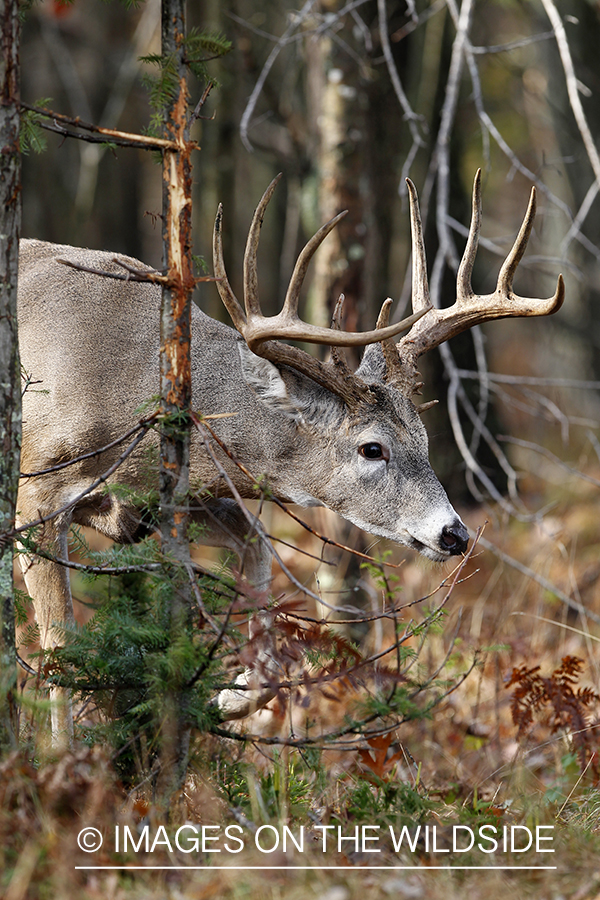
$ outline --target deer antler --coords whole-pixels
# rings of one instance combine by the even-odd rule
[[[425,253],[417,194],[414,184],[407,178],[411,216],[413,276],[413,312],[428,310],[428,314],[411,328],[410,332],[396,344],[400,367],[396,366],[390,378],[408,397],[414,392],[417,380],[416,361],[422,354],[477,324],[496,319],[515,316],[523,317],[549,315],[559,310],[564,300],[564,283],[562,275],[558,276],[556,291],[550,299],[537,299],[521,297],[513,292],[512,285],[515,272],[527,246],[536,212],[536,190],[532,187],[529,205],[519,232],[512,248],[501,267],[495,291],[488,295],[476,295],[472,288],[471,279],[481,228],[481,170],[477,170],[474,180],[471,223],[466,246],[458,271],[455,303],[449,308],[437,309],[430,306]]]
[[[411,326],[428,311],[422,308],[406,319],[393,325],[366,332],[354,333],[311,325],[302,321],[298,314],[299,295],[308,266],[315,252],[325,238],[346,213],[341,213],[322,226],[308,242],[298,257],[288,288],[282,310],[277,316],[268,317],[263,315],[259,300],[257,270],[257,252],[261,227],[266,209],[281,175],[278,175],[269,185],[255,211],[247,238],[243,267],[244,309],[237,299],[228,280],[224,264],[222,245],[222,206],[219,205],[214,227],[213,246],[213,258],[218,290],[235,326],[253,352],[277,364],[291,366],[338,395],[347,403],[353,405],[363,400],[373,401],[370,390],[362,380],[342,366],[335,354],[333,363],[323,363],[301,350],[272,339],[278,338],[322,344],[334,347],[362,346],[392,338]]]

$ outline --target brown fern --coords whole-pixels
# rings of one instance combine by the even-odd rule
[[[548,723],[553,733],[563,730],[570,732],[573,745],[582,771],[590,764],[596,778],[600,773],[598,762],[596,729],[587,719],[589,708],[600,699],[600,695],[588,687],[576,686],[585,662],[577,656],[564,656],[560,666],[547,678],[539,674],[540,666],[530,668],[525,665],[513,668],[507,687],[516,686],[511,699],[511,711],[513,723],[518,726],[517,739],[522,738],[531,727],[535,714],[548,707]]]

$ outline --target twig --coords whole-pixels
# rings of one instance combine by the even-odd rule
[[[82,492],[58,509],[38,518],[38,519],[0,534],[0,540],[10,540],[22,533],[30,529],[46,523],[75,506],[81,500],[101,485],[107,482],[108,478],[116,471],[123,462],[136,448],[147,433],[147,429],[144,429],[132,442],[115,462],[101,475]]]
[[[36,113],[45,118],[53,120],[54,125],[50,126],[46,123],[40,122],[41,127],[56,132],[65,136],[93,142],[108,143],[114,143],[120,146],[136,147],[141,149],[152,150],[163,149],[176,151],[180,149],[178,143],[174,141],[149,135],[133,134],[99,126],[83,121],[78,117],[72,117],[52,111],[46,108],[21,104],[23,108]],[[87,135],[70,131],[57,123],[65,123],[91,133]],[[97,138],[93,135],[102,135]]]
[[[251,32],[272,42],[277,43],[282,39],[278,36],[266,31],[254,25],[247,20],[236,14],[230,10],[226,10],[225,15]],[[305,34],[295,34],[288,37],[286,43],[298,42],[304,38]],[[317,28],[312,32],[317,34]],[[360,2],[367,2],[367,0],[360,0]]]
[[[56,262],[79,271],[104,277],[129,282],[143,282],[157,284],[170,284],[169,277],[149,268],[147,272],[142,272],[141,270],[131,271],[125,263],[115,258],[111,261],[120,265],[124,268],[128,269],[127,274],[119,272],[109,272],[105,270],[75,262],[70,260],[56,257]]]
[[[173,285],[173,280],[170,275],[161,273],[149,267],[148,270],[139,269],[115,256],[111,261],[115,264],[125,269],[127,273],[111,272],[65,259],[56,257],[55,261],[76,270],[108,278],[129,282],[138,282],[163,285],[168,287]],[[206,282],[214,282],[220,280],[212,276],[198,276],[193,279],[195,284]]]
[[[345,551],[357,557],[373,563],[379,564],[381,561],[369,555],[322,535],[305,522],[282,501],[275,497],[269,495],[268,499],[275,504],[306,530],[324,543]],[[256,485],[260,482],[229,449],[208,424],[205,417],[200,420],[220,448],[236,466],[249,480],[252,484]],[[387,567],[398,569],[404,565],[404,561],[398,564],[387,562],[380,563]]]
[[[394,91],[404,113],[404,118],[408,123],[412,139],[412,144],[402,168],[401,184],[403,184],[418,149],[424,145],[417,123],[423,120],[413,110],[403,89],[399,74],[392,55],[388,30],[386,0],[377,0],[379,35],[386,65]]]
[[[471,45],[471,52],[477,55],[487,55],[507,52],[551,39],[554,35],[553,31],[543,32],[524,38],[508,42],[501,45],[477,46]]]
[[[236,487],[224,468],[216,457],[208,439],[205,424],[196,415],[191,413],[192,420],[202,439],[207,452],[219,474],[223,478],[242,512],[247,519],[252,531],[257,533],[258,537],[292,583],[304,594],[319,602],[323,602],[317,595],[304,585],[300,583],[287,567],[268,539],[260,523],[247,509]],[[325,603],[328,608],[334,609]]]
[[[436,0],[432,3],[422,13],[391,34],[390,37],[393,42],[398,43],[418,28],[422,24],[445,7],[447,0]]]
[[[315,35],[319,35],[325,32],[331,28],[333,24],[339,22],[343,17],[349,13],[351,13],[368,2],[368,0],[352,0],[349,2],[338,11],[332,14],[329,14],[324,17],[324,22],[315,29]]]
[[[567,464],[548,449],[536,443],[517,438],[507,435],[499,435],[498,440],[505,442],[531,450],[543,456],[559,467],[570,474],[596,486],[600,488],[600,480]]]
[[[567,233],[561,242],[560,249],[561,254],[566,254],[569,246],[573,239],[579,239],[581,227],[600,189],[599,181],[595,180],[590,186],[582,203]],[[597,259],[600,254],[596,251]]]
[[[587,608],[567,594],[547,579],[504,552],[495,545],[481,537],[479,543],[484,547],[492,552],[502,561],[537,583],[547,591],[560,600],[570,609],[575,611],[584,618],[587,617],[600,625],[600,615],[596,614],[593,610]]]
[[[189,133],[192,126],[197,119],[200,118],[200,113],[209,96],[210,92],[214,86],[214,82],[210,81],[207,85],[202,95],[190,117],[188,122],[186,136],[189,141]]]
[[[590,390],[600,390],[600,381],[588,381],[575,379],[543,377],[512,375],[488,372],[487,377],[489,381],[507,384],[543,386]],[[456,368],[456,373],[460,378],[479,379],[479,372],[472,370],[462,369]]]
[[[137,425],[120,437],[98,449],[85,453],[70,460],[32,473],[21,473],[20,478],[27,479],[45,475],[53,472],[58,471],[87,459],[95,457],[119,445],[128,439],[141,429],[149,429],[156,418],[161,414],[159,410],[149,416],[140,420]]]
[[[569,206],[552,192],[544,182],[532,171],[523,164],[503,137],[484,107],[482,90],[478,68],[470,41],[467,39],[464,43],[464,50],[473,88],[473,99],[476,111],[484,130],[484,137],[487,132],[496,142],[498,146],[510,161],[513,168],[521,173],[529,180],[558,208],[571,220],[572,216]],[[461,6],[460,18],[455,0],[447,0],[448,7],[455,22],[459,22],[463,11]]]
[[[450,598],[456,586],[460,581],[460,575],[473,555],[483,529],[479,528],[472,545],[455,570],[452,580],[444,597],[438,606],[430,612],[425,621],[416,625],[411,622],[407,624],[403,635],[386,648],[363,659],[356,661],[352,668],[320,673],[313,676],[302,675],[296,679],[285,681],[278,681],[277,688],[289,690],[310,685],[322,685],[332,683],[340,678],[354,676],[361,670],[372,666],[381,659],[395,651],[413,637],[417,628],[421,631],[425,627],[432,625],[437,619]],[[425,683],[417,686],[413,693],[414,697],[435,680],[446,663],[450,655],[455,638],[453,638],[446,658]],[[412,666],[413,659],[402,674],[403,676]],[[265,688],[271,686],[267,681],[259,686]],[[281,616],[287,617],[291,615],[282,611]],[[422,635],[422,643],[426,636],[426,629]],[[385,614],[379,614],[379,618],[383,618]],[[317,624],[330,624],[322,621]],[[388,701],[389,703],[393,694],[393,690]],[[242,690],[250,689],[242,686]],[[421,598],[420,603],[426,598]]]
[[[552,0],[541,0],[552,27],[557,44],[565,76],[567,91],[572,111],[584,144],[597,184],[600,185],[600,158],[595,141],[591,133],[582,105],[572,58],[562,18]]]

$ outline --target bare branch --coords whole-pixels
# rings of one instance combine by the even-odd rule
[[[507,435],[499,435],[498,440],[505,442],[534,451],[538,454],[543,456],[572,476],[579,478],[597,487],[600,487],[600,480],[567,464],[559,457],[546,448],[534,442],[524,440]]]
[[[568,388],[578,390],[600,390],[600,381],[590,381],[575,379],[547,377],[512,375],[488,372],[487,377],[489,381],[500,383],[518,385],[530,385]],[[480,374],[474,370],[458,369],[456,371],[461,378],[478,379]]]
[[[497,557],[505,563],[538,584],[551,594],[559,599],[570,609],[578,613],[585,619],[586,617],[600,625],[600,616],[571,597],[547,579],[504,552],[494,544],[483,538],[480,538],[479,544],[492,552]]]
[[[96,143],[113,143],[119,146],[136,147],[140,149],[153,150],[161,149],[178,150],[177,142],[166,139],[150,136],[134,134],[94,125],[83,121],[78,117],[73,118],[53,111],[43,107],[37,107],[21,104],[22,108],[32,111],[45,118],[53,120],[53,126],[40,122],[42,127],[62,135]],[[58,123],[62,122],[91,133],[88,135],[68,130]]]
[[[404,118],[408,122],[412,140],[412,144],[402,168],[401,184],[408,175],[410,167],[419,148],[425,145],[417,123],[423,122],[423,118],[414,112],[403,89],[399,74],[392,55],[388,30],[386,0],[377,0],[380,39],[386,65],[396,96],[404,113]]]
[[[567,90],[571,107],[598,185],[600,185],[600,155],[597,150],[596,143],[591,133],[581,102],[579,89],[569,45],[561,16],[552,0],[541,0],[551,24],[556,39],[565,76]]]
[[[70,260],[56,257],[56,262],[80,271],[105,277],[128,282],[138,282],[171,286],[172,281],[171,277],[149,267],[145,269],[139,269],[132,266],[124,260],[114,257],[112,262],[126,270],[127,274],[112,272],[81,264]],[[199,276],[194,278],[195,284],[218,281],[219,279],[213,276]]]
[[[267,551],[277,562],[290,581],[304,594],[319,602],[324,603],[321,598],[305,586],[300,583],[287,567],[268,539],[260,523],[247,509],[233,482],[217,458],[210,444],[205,423],[192,413],[192,421],[202,437],[206,450],[219,474],[226,483],[238,505],[248,521],[251,533],[255,533]]]
[[[294,33],[303,23],[315,4],[317,0],[306,0],[300,11],[292,17],[289,25],[270,53],[257,80],[240,120],[240,136],[243,144],[248,152],[253,152],[253,147],[248,135],[251,120],[259,98],[269,73],[281,51]]]
[[[545,41],[554,37],[554,31],[543,32],[524,38],[508,42],[501,45],[475,46],[471,45],[471,52],[477,55],[487,55],[507,52],[537,43]]]
[[[132,442],[114,463],[82,492],[58,509],[51,512],[21,526],[0,534],[0,541],[7,541],[28,530],[50,521],[73,507],[100,486],[106,483],[127,457],[131,455],[146,435],[150,426],[143,428]]]
[[[127,440],[141,429],[147,429],[151,427],[156,419],[161,413],[157,411],[149,416],[140,420],[137,425],[127,431],[125,434],[106,445],[95,450],[80,455],[74,458],[39,471],[31,473],[21,473],[19,478],[26,479],[37,477],[61,470],[89,458],[93,458],[119,445]]]

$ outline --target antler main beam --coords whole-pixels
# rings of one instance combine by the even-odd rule
[[[411,328],[410,332],[396,344],[403,372],[401,387],[410,394],[416,379],[416,361],[419,356],[475,325],[499,318],[541,316],[552,314],[559,310],[564,300],[564,281],[562,275],[558,276],[556,291],[549,299],[525,298],[514,293],[512,288],[515,272],[526,248],[536,214],[536,190],[532,187],[528,208],[516,239],[500,270],[495,291],[487,295],[478,295],[473,290],[471,281],[481,228],[481,170],[478,170],[474,180],[471,223],[466,246],[457,274],[456,301],[450,308],[440,309],[430,307],[425,253],[417,193],[414,184],[407,178],[410,204],[413,264],[413,312],[429,310],[428,314]]]

